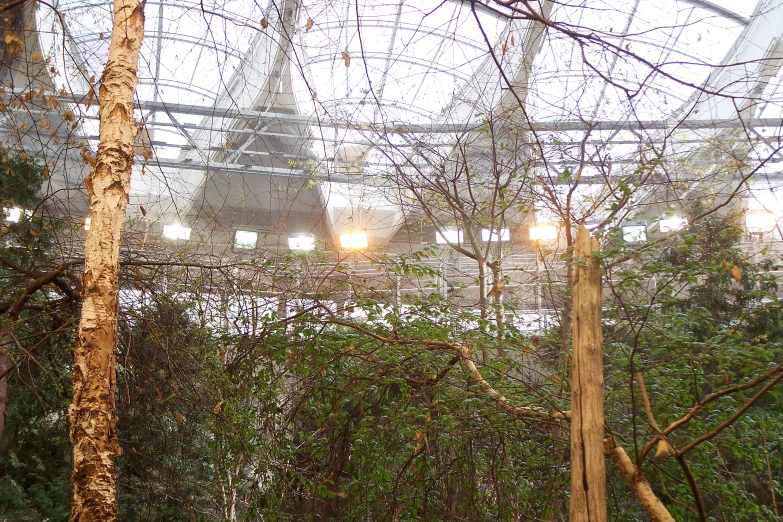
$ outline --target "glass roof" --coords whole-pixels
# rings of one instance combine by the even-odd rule
[[[385,3],[371,0],[318,0],[306,3],[301,16],[305,30],[300,32],[294,55],[302,72],[296,76],[295,89],[300,110],[305,114],[320,114],[362,123],[398,122],[427,123],[437,119],[463,87],[484,66],[488,55],[484,35],[493,43],[508,29],[508,21],[479,10],[474,14],[469,4],[439,0]],[[312,27],[307,30],[308,20],[312,20]]]
[[[257,33],[262,11],[255,2],[243,0],[178,0],[162,2],[146,2],[145,38],[139,64],[137,98],[146,101],[161,101],[173,105],[210,106],[214,104],[227,81],[240,64],[253,38]],[[55,6],[64,13],[67,30],[78,50],[78,56],[72,56],[86,71],[85,77],[99,78],[108,55],[108,47],[111,31],[112,2],[74,0],[63,0]],[[178,126],[199,123],[202,117],[177,110],[176,123],[166,111],[157,112],[151,117],[156,120],[152,140],[161,144],[155,148],[159,158],[176,158],[187,141]],[[51,14],[39,15],[39,25],[45,28]],[[64,84],[72,81],[73,75],[60,79]],[[70,83],[67,90],[76,90]],[[56,38],[50,45],[57,47]],[[138,116],[148,117],[149,113]],[[55,51],[52,55],[62,54]]]
[[[627,2],[596,0],[588,3],[560,4],[553,10],[552,19],[562,28],[599,36],[603,40],[601,44],[576,40],[569,35],[552,30],[537,57],[533,69],[531,91],[526,102],[534,120],[570,119],[575,120],[655,120],[672,116],[707,78],[713,66],[720,63],[743,28],[739,23],[682,0],[635,1]]]
[[[522,97],[529,121],[554,125],[564,122],[617,122],[618,128],[593,132],[591,139],[601,143],[614,140],[611,151],[603,147],[604,156],[618,159],[638,153],[639,136],[619,124],[625,121],[664,121],[676,117],[735,44],[755,7],[756,1],[700,0],[597,0],[554,3],[544,17],[552,22],[539,42],[534,42],[537,24],[507,16],[512,12],[492,4],[452,0],[303,0],[275,0],[264,6],[253,0],[176,0],[147,3],[144,46],[139,71],[138,100],[159,104],[137,116],[151,120],[149,135],[157,159],[192,161],[200,138],[204,162],[228,157],[227,132],[257,133],[258,120],[208,117],[209,107],[258,110],[256,96],[231,92],[233,78],[240,73],[264,80],[272,74],[290,74],[289,81],[276,84],[289,96],[281,106],[294,117],[310,118],[314,157],[330,162],[355,146],[363,174],[379,174],[397,162],[395,156],[423,139],[425,133],[408,133],[406,126],[475,123],[513,92]],[[84,90],[86,77],[98,78],[106,58],[110,31],[111,3],[106,1],[62,0],[55,6],[65,13],[67,31],[76,53],[63,52],[52,15],[39,14],[39,27],[55,29],[43,41],[66,74],[54,79],[72,91]],[[577,143],[585,136],[582,130],[565,130],[551,134],[545,143]],[[85,134],[97,135],[96,110],[85,107]],[[429,134],[429,143],[442,151],[449,148],[450,140]],[[776,100],[764,107],[763,114],[778,114],[780,105]],[[291,67],[270,69],[279,54]],[[781,85],[779,74],[766,90]],[[323,120],[337,120],[339,124],[320,126]],[[398,132],[377,131],[379,124]],[[548,2],[530,2],[541,10]],[[280,132],[302,132],[296,126]],[[246,82],[247,90],[263,88]],[[583,35],[577,41],[569,31]]]

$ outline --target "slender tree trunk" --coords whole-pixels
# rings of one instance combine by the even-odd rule
[[[8,392],[8,380],[9,378],[8,371],[11,366],[10,359],[8,356],[6,346],[14,343],[13,330],[13,326],[9,324],[0,324],[0,441],[2,441],[9,397]]]
[[[116,520],[117,512],[113,458],[121,452],[115,432],[117,419],[114,414],[115,352],[117,337],[119,250],[129,192],[134,141],[137,129],[133,116],[133,97],[137,81],[137,64],[143,36],[143,4],[135,0],[113,0],[114,20],[108,60],[104,70],[99,91],[100,109],[100,140],[93,173],[86,180],[90,204],[91,226],[86,239],[82,294],[82,307],[74,358],[73,379],[73,402],[69,409],[70,438],[74,448],[73,493],[70,521],[75,522],[110,522]]]
[[[601,270],[597,260],[592,255],[598,248],[596,239],[590,237],[588,230],[581,225],[577,234],[574,273],[574,298],[571,425],[571,522],[606,522],[606,481],[604,451],[603,379],[601,305]]]

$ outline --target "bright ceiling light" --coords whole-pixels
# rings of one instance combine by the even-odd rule
[[[8,208],[4,209],[7,221],[13,223],[18,223],[21,218],[23,212],[21,208],[16,207],[14,208]]]
[[[766,210],[755,210],[747,213],[745,217],[745,223],[747,232],[753,234],[761,234],[771,232],[777,224],[777,219],[774,213]]]
[[[683,218],[678,217],[674,217],[665,219],[661,219],[659,222],[659,228],[661,233],[666,233],[683,229],[687,224],[687,220]]]
[[[443,233],[436,231],[436,235],[435,239],[437,244],[459,244],[463,242],[463,231],[454,227],[448,227],[443,230]]]
[[[91,224],[91,219],[90,217],[86,217],[84,223],[84,230],[89,232]]]
[[[554,240],[558,238],[558,232],[557,228],[551,225],[540,225],[542,226],[531,227],[529,230],[530,240],[535,241],[547,241]]]
[[[342,234],[340,237],[340,244],[343,249],[348,250],[360,250],[368,247],[368,239],[367,234],[352,232],[353,233]]]
[[[491,230],[487,229],[482,229],[481,233],[483,242],[506,242],[510,240],[510,231],[506,228],[501,229],[495,229]]]
[[[623,225],[622,230],[623,240],[630,243],[643,242],[647,240],[647,229],[646,225]]]
[[[167,239],[176,240],[189,240],[191,233],[191,228],[175,224],[169,224],[163,226],[162,236]]]
[[[256,248],[258,240],[259,234],[257,231],[237,229],[234,234],[233,248],[236,250],[252,250]]]
[[[314,236],[305,234],[297,235],[288,238],[288,244],[290,250],[301,251],[309,251],[314,250],[315,246],[315,240]]]

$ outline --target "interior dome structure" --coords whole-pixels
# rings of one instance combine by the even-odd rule
[[[399,521],[773,521],[783,514],[783,195],[783,0],[0,0],[0,487],[0,520]]]
[[[163,222],[208,221],[213,227],[253,226],[272,241],[284,245],[286,234],[313,231],[331,244],[353,225],[365,228],[379,247],[393,239],[410,212],[403,207],[407,192],[387,187],[390,175],[454,160],[452,150],[460,140],[489,121],[506,120],[501,126],[530,133],[539,150],[530,155],[563,157],[535,168],[570,163],[579,143],[599,143],[600,156],[611,159],[616,171],[637,160],[641,148],[667,142],[663,154],[694,155],[709,140],[721,139],[738,118],[755,119],[753,93],[776,88],[775,5],[694,0],[670,0],[655,4],[603,0],[590,6],[546,1],[522,9],[517,3],[461,1],[379,2],[277,0],[266,4],[242,0],[202,2],[181,1],[146,3],[145,38],[139,68],[137,120],[144,124],[138,143],[145,164],[134,167],[131,213],[144,206],[146,219]],[[35,19],[38,44],[53,72],[45,83],[76,98],[68,106],[79,115],[79,134],[94,153],[98,134],[97,105],[80,103],[99,80],[109,44],[111,12],[108,2],[61,1],[51,6],[41,4],[29,15]],[[343,211],[330,210],[330,187],[353,193],[352,184],[376,186],[390,215],[375,220],[339,197]],[[580,166],[587,177],[601,175],[595,160]],[[336,214],[349,216],[340,223],[323,217]],[[79,186],[80,175],[65,185]],[[774,132],[763,125],[759,134]]]

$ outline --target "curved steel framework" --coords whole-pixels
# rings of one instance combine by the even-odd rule
[[[759,0],[753,11],[715,0],[668,0],[658,3],[599,1],[595,11],[544,1],[525,17],[505,6],[467,0],[448,2],[405,2],[271,0],[264,10],[241,0],[206,5],[190,0],[147,3],[148,30],[137,113],[148,131],[139,152],[153,154],[144,169],[161,180],[157,185],[144,180],[134,195],[134,204],[194,214],[210,198],[224,197],[227,208],[260,179],[325,180],[348,183],[376,183],[395,164],[387,159],[400,150],[411,150],[423,143],[447,157],[458,136],[477,131],[487,113],[512,113],[512,119],[498,129],[518,127],[532,136],[526,141],[546,148],[555,143],[593,142],[616,165],[631,164],[640,149],[665,143],[671,148],[685,151],[693,164],[710,162],[700,147],[740,130],[759,137],[747,151],[752,156],[772,150],[781,132],[779,108],[780,66],[783,61],[783,0]],[[64,17],[65,27],[55,27],[60,19],[41,3],[37,8],[38,50],[53,59],[49,84],[58,103],[79,116],[81,139],[93,147],[97,138],[96,103],[88,76],[97,76],[105,53],[107,16],[91,3],[73,0],[53,5]],[[151,202],[161,182],[172,188],[173,205],[155,207]],[[5,104],[26,94],[19,86],[2,94]],[[344,169],[346,156],[361,164],[360,175]],[[319,202],[321,215],[330,204],[314,192],[308,203]],[[601,40],[582,30],[592,25]],[[71,161],[76,161],[79,151],[71,151]]]

